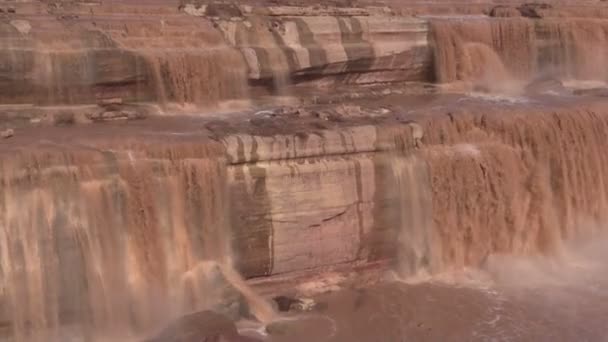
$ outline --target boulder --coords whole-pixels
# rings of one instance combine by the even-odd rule
[[[98,102],[98,106],[104,107],[116,105],[122,105],[123,103],[123,99],[121,98],[109,98],[105,99],[100,99]]]
[[[292,306],[299,302],[299,300],[297,299],[285,296],[278,296],[273,298],[273,300],[276,304],[279,312],[287,312],[291,310]]]
[[[14,136],[14,130],[12,129],[7,129],[0,132],[0,138],[5,139],[6,139],[10,138]]]
[[[544,11],[552,9],[552,5],[545,3],[526,3],[517,8],[523,17],[532,18],[544,18]]]
[[[297,311],[310,311],[316,307],[316,303],[313,299],[307,298],[295,298],[284,296],[278,296],[273,298],[274,301],[277,305],[277,307],[280,312]]]
[[[522,15],[520,11],[516,8],[509,6],[500,5],[491,9],[489,15],[491,17],[500,17],[504,18],[509,17],[521,17]]]

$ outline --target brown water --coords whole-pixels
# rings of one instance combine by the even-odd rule
[[[2,308],[2,318],[11,324],[8,328],[18,341],[63,341],[69,336],[89,341],[94,337],[118,340],[149,334],[185,313],[213,308],[227,299],[220,277],[233,284],[249,303],[251,312],[262,321],[271,319],[272,309],[249,292],[238,274],[230,269],[229,236],[229,223],[227,219],[225,163],[219,150],[214,150],[213,145],[201,145],[169,150],[162,156],[126,150],[122,152],[67,152],[61,155],[46,154],[43,148],[39,154],[28,154],[3,161],[3,171],[0,227],[1,261],[0,265],[2,294],[6,301]]]
[[[525,83],[537,77],[553,77],[561,79],[606,80],[608,74],[596,66],[604,64],[607,54],[608,23],[604,20],[573,18],[547,19],[538,21],[522,18],[504,18],[498,19],[457,17],[453,18],[431,20],[431,40],[434,47],[436,78],[440,83],[461,82],[473,83],[468,87],[479,87],[487,91],[501,93],[511,93],[522,92]]]
[[[151,65],[153,72],[157,100],[164,105],[171,102],[182,104],[192,104],[202,106],[208,106],[216,104],[222,100],[248,98],[246,71],[242,57],[235,51],[226,48],[215,51],[167,51],[163,50],[147,52],[146,56]]]
[[[608,126],[603,103],[551,109],[552,115],[540,114],[546,109],[543,104],[510,104],[472,100],[458,110],[453,105],[442,108],[423,107],[426,117],[419,117],[425,132],[423,148],[389,155],[390,168],[385,176],[391,179],[386,191],[395,193],[398,200],[394,207],[389,205],[384,213],[399,226],[396,268],[387,281],[363,290],[358,284],[345,285],[341,290],[314,297],[320,306],[312,312],[284,317],[270,326],[268,341],[602,341],[607,340],[608,300],[605,254],[605,226],[608,189],[605,182],[608,159],[603,151],[607,148],[603,133]]]
[[[253,316],[265,323],[282,319],[287,328],[266,338],[272,341],[518,340],[605,340],[608,309],[602,235],[597,234],[608,221],[608,139],[608,109],[602,102],[555,105],[534,99],[516,104],[453,102],[441,108],[424,107],[424,115],[412,114],[425,133],[421,148],[413,150],[409,130],[398,136],[404,148],[382,156],[388,165],[386,188],[379,189],[397,198],[381,212],[395,225],[395,282],[386,282],[367,289],[346,289],[316,298],[327,306],[306,316],[279,318],[265,300],[258,297],[232,267],[230,206],[228,197],[225,152],[220,144],[208,141],[196,144],[138,146],[127,138],[118,150],[98,145],[43,143],[40,149],[18,152],[2,160],[2,181],[0,185],[0,290],[5,301],[0,307],[5,333],[18,341],[133,340],[153,333],[168,322],[190,312],[221,307],[227,297],[243,296]],[[545,74],[561,78],[605,80],[607,75],[596,67],[604,62],[608,29],[603,21],[574,20],[535,22],[519,19],[432,20],[437,80],[444,83],[465,82],[468,90],[520,96],[528,81]],[[246,97],[246,75],[242,57],[214,36],[206,39],[217,40],[217,50],[171,51],[180,45],[143,49],[133,63],[152,72],[153,78],[130,79],[145,89],[152,87],[153,98],[162,104],[174,102],[204,105],[224,99]],[[73,52],[46,50],[35,62],[50,102],[77,102],[80,93],[63,85],[72,79],[93,78],[94,58]],[[278,68],[272,76],[278,90],[288,86],[287,71]],[[117,39],[123,48],[137,50],[142,41]],[[142,31],[140,38],[149,39],[160,33],[155,26]],[[69,59],[78,71],[72,77],[62,61]]]
[[[608,300],[606,266],[603,261],[605,239],[601,238],[591,243],[570,246],[568,257],[558,259],[503,257],[494,259],[483,269],[468,269],[411,281],[385,283],[365,289],[350,288],[317,297],[321,308],[280,323],[282,326],[268,337],[269,341],[460,341],[607,341]]]
[[[230,266],[231,260],[226,168],[223,146],[200,137],[200,120],[181,124],[189,129],[169,135],[171,121],[151,121],[147,123],[165,134],[145,141],[136,125],[83,127],[79,136],[40,142],[36,149],[16,149],[2,163],[0,226],[2,289],[5,300],[2,315],[6,330],[22,341],[61,341],[72,335],[77,340],[127,340],[149,335],[184,313],[217,307],[223,300],[239,294],[245,297],[254,316],[263,321],[275,321],[274,311],[250,290]],[[532,258],[531,267],[541,275],[547,267],[555,277],[570,277],[569,265],[561,266],[560,256],[569,261],[565,242],[593,237],[606,221],[608,186],[606,181],[608,113],[605,101],[572,102],[552,98],[549,102],[510,104],[461,97],[441,103],[431,103],[419,108],[424,114],[409,113],[425,131],[421,148],[414,150],[409,127],[396,137],[404,148],[387,154],[388,170],[385,192],[392,192],[397,200],[386,205],[383,214],[395,222],[397,274],[401,280],[423,279],[425,283],[382,285],[372,290],[372,307],[352,316],[352,292],[339,293],[334,320],[341,321],[338,336],[349,337],[350,325],[360,327],[378,309],[378,320],[390,320],[380,332],[390,340],[407,332],[400,324],[413,320],[419,310],[426,313],[435,328],[434,339],[453,331],[454,336],[488,330],[493,335],[492,325],[478,328],[473,323],[486,318],[484,307],[501,304],[515,320],[532,320],[554,312],[562,299],[568,308],[578,297],[578,283],[566,288],[534,283],[537,292],[549,295],[540,310],[526,303],[539,298],[533,290],[512,288],[513,279],[518,280],[520,263],[496,259],[496,255],[514,254]],[[568,325],[566,308],[558,318],[537,332],[523,323],[504,326],[505,334],[550,334],[556,324],[577,331],[590,328],[590,337],[599,336],[595,315],[588,326]],[[499,299],[455,276],[465,267],[481,268],[489,273],[490,285],[507,292]],[[603,270],[592,267],[571,277],[589,277],[601,285]],[[449,274],[455,280],[437,287],[436,274]],[[413,296],[438,301],[426,308],[424,300],[410,306]],[[593,303],[595,292],[582,292],[582,300]],[[598,305],[590,309],[602,318],[606,306]],[[27,136],[15,137],[15,147],[29,142]],[[120,139],[111,140],[116,129],[128,133]],[[31,130],[31,136],[48,137],[42,130]],[[194,134],[201,140],[174,140]],[[80,146],[70,143],[70,138],[89,142]],[[536,267],[535,256],[549,256]],[[601,254],[588,258],[592,262],[604,260]],[[93,144],[84,135],[99,135]],[[59,130],[62,136],[71,128]]]
[[[534,24],[531,20],[517,18],[511,19],[437,19],[431,21],[431,29],[435,58],[436,77],[439,82],[474,81],[479,77],[481,78],[493,76],[493,82],[502,82],[511,77],[521,79],[526,79],[533,75],[536,69],[536,57]]]

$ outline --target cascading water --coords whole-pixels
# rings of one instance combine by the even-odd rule
[[[479,87],[492,92],[512,94],[523,92],[524,84],[538,77],[552,77],[564,80],[595,80],[606,81],[608,75],[594,66],[603,64],[606,58],[606,43],[608,39],[608,24],[603,20],[563,19],[549,19],[538,21],[522,18],[480,18],[476,19],[431,19],[431,39],[434,47],[436,78],[440,83],[471,82],[470,87]]]
[[[241,56],[235,51],[226,48],[215,51],[201,51],[197,52],[185,51],[152,51],[144,53],[151,66],[155,86],[156,98],[163,106],[169,103],[188,104],[203,106],[215,105],[223,100],[238,99],[246,99],[248,95],[246,76],[246,70]]]
[[[395,155],[390,158],[391,172],[391,184],[394,184],[395,197],[398,204],[393,209],[396,213],[392,213],[399,225],[399,242],[397,250],[398,266],[398,274],[403,277],[417,276],[420,272],[433,272],[433,267],[431,257],[438,257],[431,255],[433,251],[437,252],[433,245],[432,200],[428,175],[428,169],[425,161],[414,155],[405,157]]]
[[[171,320],[190,312],[217,308],[239,292],[249,303],[251,312],[262,320],[272,319],[272,308],[248,289],[236,272],[231,269],[229,237],[231,232],[227,216],[225,161],[211,145],[189,158],[179,158],[180,154],[189,154],[188,149],[169,151],[171,160],[143,154],[80,151],[58,155],[52,153],[26,156],[3,162],[2,194],[0,218],[2,293],[6,301],[2,314],[2,320],[10,323],[11,333],[17,341],[61,341],[71,338],[120,340],[152,333]]]
[[[608,24],[605,20],[581,19],[555,19],[540,22],[536,26],[539,55],[538,63],[545,72],[552,72],[565,79],[593,80],[607,81],[608,73],[596,66],[605,64],[608,54]]]
[[[400,214],[400,267],[403,276],[412,276],[427,272],[439,272],[469,266],[480,266],[493,254],[533,255],[538,254],[554,255],[560,253],[564,242],[592,236],[607,218],[608,194],[605,178],[608,171],[608,161],[602,151],[607,147],[602,133],[608,124],[605,116],[596,114],[606,109],[600,105],[587,108],[565,108],[553,116],[536,114],[533,109],[522,105],[516,108],[495,106],[492,113],[485,113],[483,107],[475,112],[475,107],[440,118],[434,118],[425,125],[425,147],[408,157],[397,157],[392,163],[394,188],[400,191],[399,201],[395,204]]]
[[[238,121],[213,122],[190,118],[177,118],[191,131],[168,132],[171,122],[155,118],[123,125],[130,131],[113,144],[116,126],[75,127],[70,133],[90,129],[94,143],[81,136],[56,138],[50,126],[17,132],[29,146],[2,139],[0,168],[0,333],[18,341],[130,341],[154,334],[169,322],[191,312],[209,309],[235,314],[244,298],[250,313],[263,323],[275,321],[275,312],[232,267],[231,245],[236,239],[256,276],[290,276],[292,271],[315,272],[328,266],[377,265],[395,256],[401,278],[474,266],[504,270],[496,255],[554,255],[566,241],[590,235],[608,219],[607,109],[601,102],[570,104],[571,97],[558,103],[515,104],[511,106],[480,104],[467,98],[424,108],[425,116],[416,117],[420,131],[414,144],[403,142],[386,150],[379,142],[387,132],[380,126],[385,120],[395,127],[396,109],[378,99],[379,115],[348,105],[354,118],[324,108],[254,116]],[[280,39],[289,38],[306,52],[337,54],[305,71],[323,81],[323,68],[356,63],[363,73],[376,59],[370,28],[353,30],[352,25],[330,15],[311,25],[326,25],[327,37],[283,36],[281,22],[261,15],[224,20],[220,23],[194,16],[178,21],[172,13],[161,19],[100,20],[79,36],[62,26],[68,44],[10,45],[27,50],[10,56],[10,63],[19,65],[4,84],[26,74],[35,86],[31,91],[41,104],[89,103],[118,94],[124,101],[195,104],[197,109],[210,107],[225,99],[248,98],[248,77],[285,95],[294,61]],[[605,61],[608,27],[603,20],[473,19],[432,19],[430,24],[437,80],[444,83],[463,82],[474,91],[520,94],[524,84],[545,73],[559,78],[606,80],[607,74],[596,67]],[[357,300],[347,310],[349,318],[375,298],[356,291]],[[227,153],[238,168],[238,192],[229,188]],[[362,321],[382,330],[385,322],[397,316],[393,313],[366,317]],[[423,322],[396,323],[395,340],[404,336],[402,328],[422,331]],[[208,140],[206,133],[219,140],[235,132],[234,147]],[[402,32],[390,21],[380,23],[371,20],[365,25],[388,25],[380,32]],[[229,217],[242,217],[241,234],[233,234]],[[332,335],[344,333],[347,324],[333,324]],[[390,292],[389,312],[394,300],[405,293]],[[35,24],[29,36],[43,41]],[[435,306],[409,304],[418,311]],[[519,269],[500,275],[510,279]],[[233,32],[233,41],[220,35]],[[239,202],[233,213],[229,201]],[[184,135],[193,139],[181,144]]]
[[[525,19],[474,19],[470,20],[458,19],[436,19],[431,21],[431,30],[435,59],[436,79],[440,82],[445,83],[457,81],[474,81],[479,77],[488,77],[483,73],[495,73],[493,82],[502,82],[511,78],[520,79],[527,79],[535,72],[534,24],[530,21]]]

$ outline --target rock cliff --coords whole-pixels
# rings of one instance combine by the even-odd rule
[[[238,274],[251,281],[291,281],[292,277],[333,271],[394,270],[402,277],[481,265],[493,254],[542,254],[559,252],[562,242],[595,233],[607,218],[608,188],[605,132],[608,128],[608,105],[605,96],[607,74],[596,67],[605,61],[608,31],[602,5],[575,7],[557,2],[536,6],[516,3],[467,5],[446,1],[432,6],[422,2],[341,3],[316,6],[305,3],[271,6],[252,0],[237,4],[211,1],[142,1],[0,1],[0,129],[0,303],[2,334],[29,341],[66,340],[67,333],[86,337],[104,332],[146,337],[166,323],[192,311],[215,309],[231,315],[242,310],[255,317],[255,300]],[[227,102],[244,102],[246,110],[233,111]]]

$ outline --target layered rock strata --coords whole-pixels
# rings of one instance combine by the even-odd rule
[[[285,126],[266,132],[254,127],[238,129],[243,133],[212,134],[198,118],[185,123],[170,119],[84,128],[75,136],[65,136],[70,127],[25,130],[3,144],[2,175],[1,227],[3,300],[7,303],[3,316],[10,329],[24,337],[32,329],[47,334],[74,323],[86,331],[144,331],[180,314],[213,306],[222,295],[208,295],[220,290],[207,286],[212,269],[208,261],[233,263],[245,277],[270,277],[305,271],[318,272],[346,265],[357,268],[384,262],[397,266],[404,276],[482,263],[488,255],[499,253],[541,253],[558,251],[562,241],[593,233],[605,219],[608,189],[604,182],[607,164],[603,155],[608,118],[604,102],[564,103],[542,109],[523,106],[494,107],[492,115],[477,105],[449,111],[434,109],[422,117],[414,118],[425,134],[416,150],[412,124],[399,123],[404,118],[389,115],[374,123],[331,124],[320,130],[300,119],[285,120]],[[38,133],[43,141],[30,139]]]

